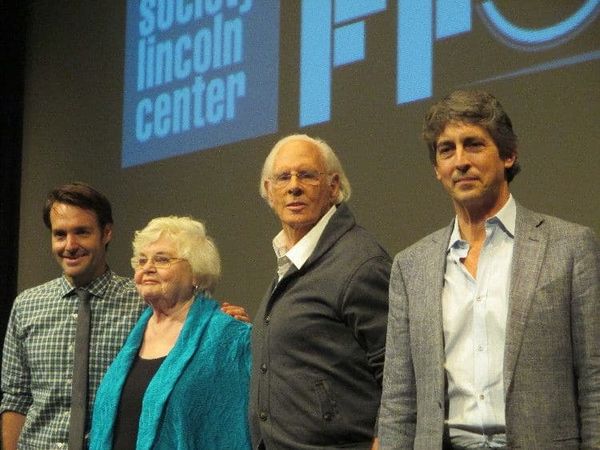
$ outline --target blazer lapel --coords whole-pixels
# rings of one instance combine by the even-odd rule
[[[435,394],[438,399],[443,399],[445,395],[445,354],[443,332],[443,320],[442,297],[444,282],[447,248],[454,222],[450,226],[433,236],[433,243],[430,253],[424,257],[427,258],[424,288],[424,311],[429,311],[423,318],[427,326],[422,328],[428,331],[428,339],[425,341],[430,343],[430,347],[426,353],[433,356],[433,364],[431,370],[436,372],[435,377],[437,381],[435,385]]]
[[[443,331],[442,296],[445,272],[446,252],[453,225],[452,222],[449,227],[439,230],[428,237],[426,242],[421,245],[412,253],[409,248],[407,255],[401,259],[401,268],[404,285],[409,302],[408,306],[409,322],[417,325],[409,324],[412,355],[415,367],[425,371],[428,375],[422,379],[427,386],[425,390],[434,398],[429,398],[424,403],[434,402],[443,406],[445,387],[445,371],[444,367],[445,357]],[[422,382],[417,375],[417,386],[426,386]]]
[[[523,337],[524,330],[535,289],[538,283],[547,242],[546,238],[540,227],[544,221],[541,217],[517,204],[516,224],[511,273],[511,283],[509,299],[504,356],[504,385],[505,399],[510,389]]]

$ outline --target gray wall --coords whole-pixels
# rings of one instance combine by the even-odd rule
[[[125,10],[124,1],[32,1],[27,40],[22,187],[21,232],[19,247],[19,290],[41,283],[60,274],[50,252],[49,233],[42,224],[41,211],[45,195],[55,185],[76,180],[88,181],[112,199],[115,219],[115,238],[109,249],[111,268],[124,275],[132,273],[128,265],[131,235],[156,215],[191,215],[206,222],[210,234],[215,237],[223,258],[223,279],[217,291],[218,297],[246,306],[252,314],[276,270],[270,240],[280,227],[257,191],[259,174],[264,156],[279,137],[298,131],[299,2],[282,1],[279,109],[279,133],[124,170],[120,168],[120,157]],[[598,19],[571,42],[541,53],[522,52],[499,44],[474,15],[472,35],[436,43],[434,98],[458,87],[489,89],[500,99],[511,116],[519,137],[523,171],[512,184],[513,195],[525,206],[590,226],[600,233],[598,182],[600,171],[600,125],[600,61],[595,60],[550,71],[479,84],[470,81],[571,54],[587,52],[600,48],[600,30]],[[400,108],[394,104],[395,62],[395,9],[391,0],[388,12],[367,19],[367,60],[335,70],[333,95],[335,100],[332,122],[301,130],[325,139],[337,150],[355,190],[350,204],[361,223],[375,234],[391,255],[448,222],[452,214],[449,201],[437,183],[419,135],[422,117],[432,100],[416,102]],[[510,2],[496,2],[511,11],[515,22],[524,23],[541,9],[549,9],[546,2],[531,1],[527,6],[507,7]],[[535,16],[537,26],[546,26],[574,9],[572,1],[556,1],[546,17]]]

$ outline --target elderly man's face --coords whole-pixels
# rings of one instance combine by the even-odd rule
[[[274,162],[272,177],[265,182],[269,203],[281,221],[290,245],[294,245],[298,241],[311,229],[330,208],[334,204],[339,192],[339,178],[337,174],[327,175],[325,163],[318,149],[312,143],[301,140],[286,143],[277,153]],[[276,181],[276,178],[285,178],[285,181]]]

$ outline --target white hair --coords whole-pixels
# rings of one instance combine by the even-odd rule
[[[219,252],[212,238],[206,235],[205,226],[200,222],[190,217],[167,216],[153,219],[141,230],[135,232],[132,244],[134,257],[138,256],[142,249],[164,236],[171,240],[177,249],[178,253],[177,257],[185,259],[189,262],[198,288],[212,294],[220,277],[221,267]]]

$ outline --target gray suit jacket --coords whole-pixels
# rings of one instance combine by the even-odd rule
[[[600,448],[600,244],[590,229],[552,217],[535,213],[517,205],[516,223],[503,368],[507,441],[510,448],[537,449]],[[390,308],[379,433],[383,449],[440,449],[442,445],[445,411],[445,391],[444,350],[441,302],[445,270],[446,252],[453,224],[446,228],[433,233],[397,255],[393,264],[390,285]]]

